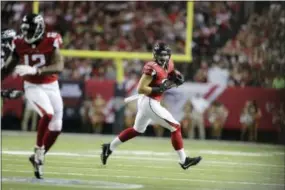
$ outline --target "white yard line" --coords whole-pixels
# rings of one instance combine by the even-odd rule
[[[78,173],[74,173],[64,172],[66,173],[58,172],[44,172],[47,174],[60,175],[60,176],[64,175],[77,176],[82,176],[101,177],[110,177],[117,178],[134,179],[138,179],[157,180],[176,181],[180,181],[197,182],[209,183],[222,184],[229,184],[248,185],[264,186],[279,187],[284,187],[284,184],[272,183],[258,183],[247,181],[228,181],[222,180],[224,181],[214,180],[192,179],[186,178],[175,178],[161,177],[157,177],[137,176],[119,175],[115,175],[107,174],[109,175],[95,174]],[[6,172],[19,173],[32,173],[29,171],[11,170],[3,169],[2,171]]]
[[[269,167],[280,168],[284,168],[284,165],[280,164],[269,164],[250,162],[239,162],[219,161],[205,161],[204,159],[203,163],[214,165],[222,165],[241,166],[252,166]],[[143,156],[148,156],[150,157],[145,157],[139,156],[141,157],[129,156],[118,156],[116,155],[120,155],[120,151],[115,151],[113,157],[115,158],[133,160],[141,160],[160,161],[171,161],[173,162],[177,160],[173,159],[157,157],[155,158],[153,154],[148,155],[146,154]],[[54,156],[73,157],[81,157],[96,158],[100,156],[100,155],[76,153],[64,152],[51,152],[47,155],[50,156]],[[12,151],[4,150],[3,149],[2,154],[11,155],[29,155],[33,153],[30,151]]]
[[[229,156],[254,157],[267,157],[280,156],[284,156],[285,154],[284,152],[277,152],[279,151],[271,152],[251,152],[233,151],[229,151],[213,150],[201,149],[203,150],[194,151],[190,151],[186,150],[187,153],[193,154],[193,153],[197,154],[210,155],[220,155]],[[173,152],[160,152],[141,150],[117,150],[113,152],[115,153],[113,154],[122,155],[129,155],[148,156],[172,156],[177,155]],[[101,150],[87,150],[83,153],[100,154]],[[15,151],[16,153],[16,150],[12,150],[5,148],[4,147],[3,151]]]
[[[87,171],[92,173],[93,170],[93,172],[98,171],[103,171],[122,172],[130,173],[134,172],[137,173],[137,170],[119,169],[110,168],[112,169],[104,168],[93,168],[89,166],[90,167],[77,167],[74,165],[71,166],[73,167],[67,166],[53,166],[47,165],[46,168],[49,168],[58,169],[61,171],[70,171],[70,169],[81,170]],[[7,168],[5,169],[12,167],[10,168],[16,167],[19,169],[25,169],[20,167],[25,167],[28,165],[26,164],[18,164],[12,163],[14,164],[6,164],[2,165],[2,168]],[[198,173],[197,176],[204,177],[202,176],[211,177],[216,177],[216,174]],[[262,180],[269,180],[276,179],[276,176],[269,177],[267,176],[262,176]],[[173,172],[172,170],[171,174],[176,176],[178,177],[182,175],[183,176],[185,176],[185,174],[180,172]],[[284,177],[281,176],[280,180],[284,180]],[[209,171],[212,169],[207,169],[209,170],[203,170],[205,171]],[[195,168],[191,168],[192,171]],[[135,166],[138,167],[138,165]],[[278,178],[277,178],[278,180],[280,179]],[[154,168],[153,166],[152,168]],[[177,166],[178,168],[178,165]]]
[[[285,155],[285,153],[283,152],[270,152],[272,153],[264,152],[251,152],[231,151],[223,151],[211,150],[201,149],[203,150],[195,151],[186,151],[187,153],[191,153],[209,155],[218,155],[235,156],[254,157],[270,157],[278,155],[281,155],[279,156]],[[159,152],[140,150],[133,150],[129,151],[123,150],[117,150],[113,153],[121,155],[138,155],[145,156],[143,155],[152,156],[170,156],[175,155],[176,157],[176,154],[172,152]],[[101,150],[94,150],[90,151],[86,151],[89,153],[100,154],[101,152]]]
[[[260,174],[264,174],[264,171],[258,171],[248,170],[244,170],[244,168],[241,170],[229,170],[228,167],[225,169],[217,169],[210,166],[210,168],[208,169],[206,169],[195,167],[190,170],[205,171],[210,171],[208,170],[215,171],[230,173],[241,173]],[[3,164],[3,161],[14,161],[27,164],[27,161],[28,160],[17,157],[13,158],[5,159],[7,158],[2,158],[2,166],[4,166],[9,165],[4,162]],[[144,168],[152,168],[165,170],[166,169],[173,169],[174,167],[175,166],[171,167],[166,165],[162,166],[159,166],[151,164],[152,165],[145,165]],[[66,164],[74,166],[80,166],[82,169],[82,166],[86,166],[86,163],[82,162],[84,163],[80,162],[64,161],[63,165],[64,164]],[[138,165],[132,164],[112,164],[112,166],[123,167],[138,167]],[[283,176],[285,175],[284,172],[280,171],[282,172],[270,172],[270,175],[278,175]],[[50,163],[57,164],[55,163],[59,164],[61,163],[60,161],[48,160],[48,164]],[[91,165],[98,165],[97,163],[95,164],[95,163]],[[176,168],[179,165],[175,165]]]
[[[141,189],[144,185],[115,182],[106,181],[92,180],[87,180],[67,179],[53,179],[51,178],[40,180],[28,177],[2,177],[2,182],[12,183],[16,183],[34,185],[58,186],[65,187],[76,187],[77,189],[82,188],[111,189],[124,189],[122,190],[129,189]]]

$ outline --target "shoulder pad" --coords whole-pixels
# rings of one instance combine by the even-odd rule
[[[157,74],[156,73],[155,67],[156,63],[154,62],[148,62],[144,65],[143,69],[143,73],[147,75],[153,76]]]
[[[55,48],[59,48],[61,47],[63,43],[62,38],[60,34],[56,32],[47,32],[46,35],[46,37],[51,39],[53,41],[53,45]]]

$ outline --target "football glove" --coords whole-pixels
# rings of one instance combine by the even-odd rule
[[[17,67],[16,65],[15,72],[15,73],[19,75],[20,76],[31,75],[35,75],[39,72],[38,71],[36,67],[34,67],[27,65],[18,65]]]
[[[165,79],[161,82],[163,83],[160,85],[161,90],[165,91],[173,87],[173,82],[171,80]]]
[[[161,84],[157,87],[152,87],[152,92],[155,93],[162,93],[167,90],[171,88],[172,88],[174,83],[168,79],[164,79]]]
[[[171,81],[178,86],[182,85],[185,81],[184,77],[178,70],[174,70],[172,74],[170,74],[169,79]]]
[[[16,99],[20,97],[24,94],[24,92],[19,90],[10,89],[8,90],[2,90],[1,93],[1,97],[11,99]]]

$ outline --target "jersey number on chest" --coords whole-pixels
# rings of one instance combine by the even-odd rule
[[[38,68],[46,64],[46,60],[44,54],[34,54],[30,55],[26,54],[24,56],[24,61],[25,65],[28,65]],[[32,63],[35,63],[32,65],[30,65],[30,61],[31,59]]]

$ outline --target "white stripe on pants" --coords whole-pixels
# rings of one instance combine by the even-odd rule
[[[174,118],[169,111],[159,104],[161,103],[158,101],[147,96],[143,95],[138,100],[138,111],[135,120],[134,129],[137,131],[141,133],[145,132],[145,131],[147,127],[150,123],[162,125],[160,126],[164,127],[172,132],[176,130],[176,127],[180,127],[180,123],[174,119]]]

